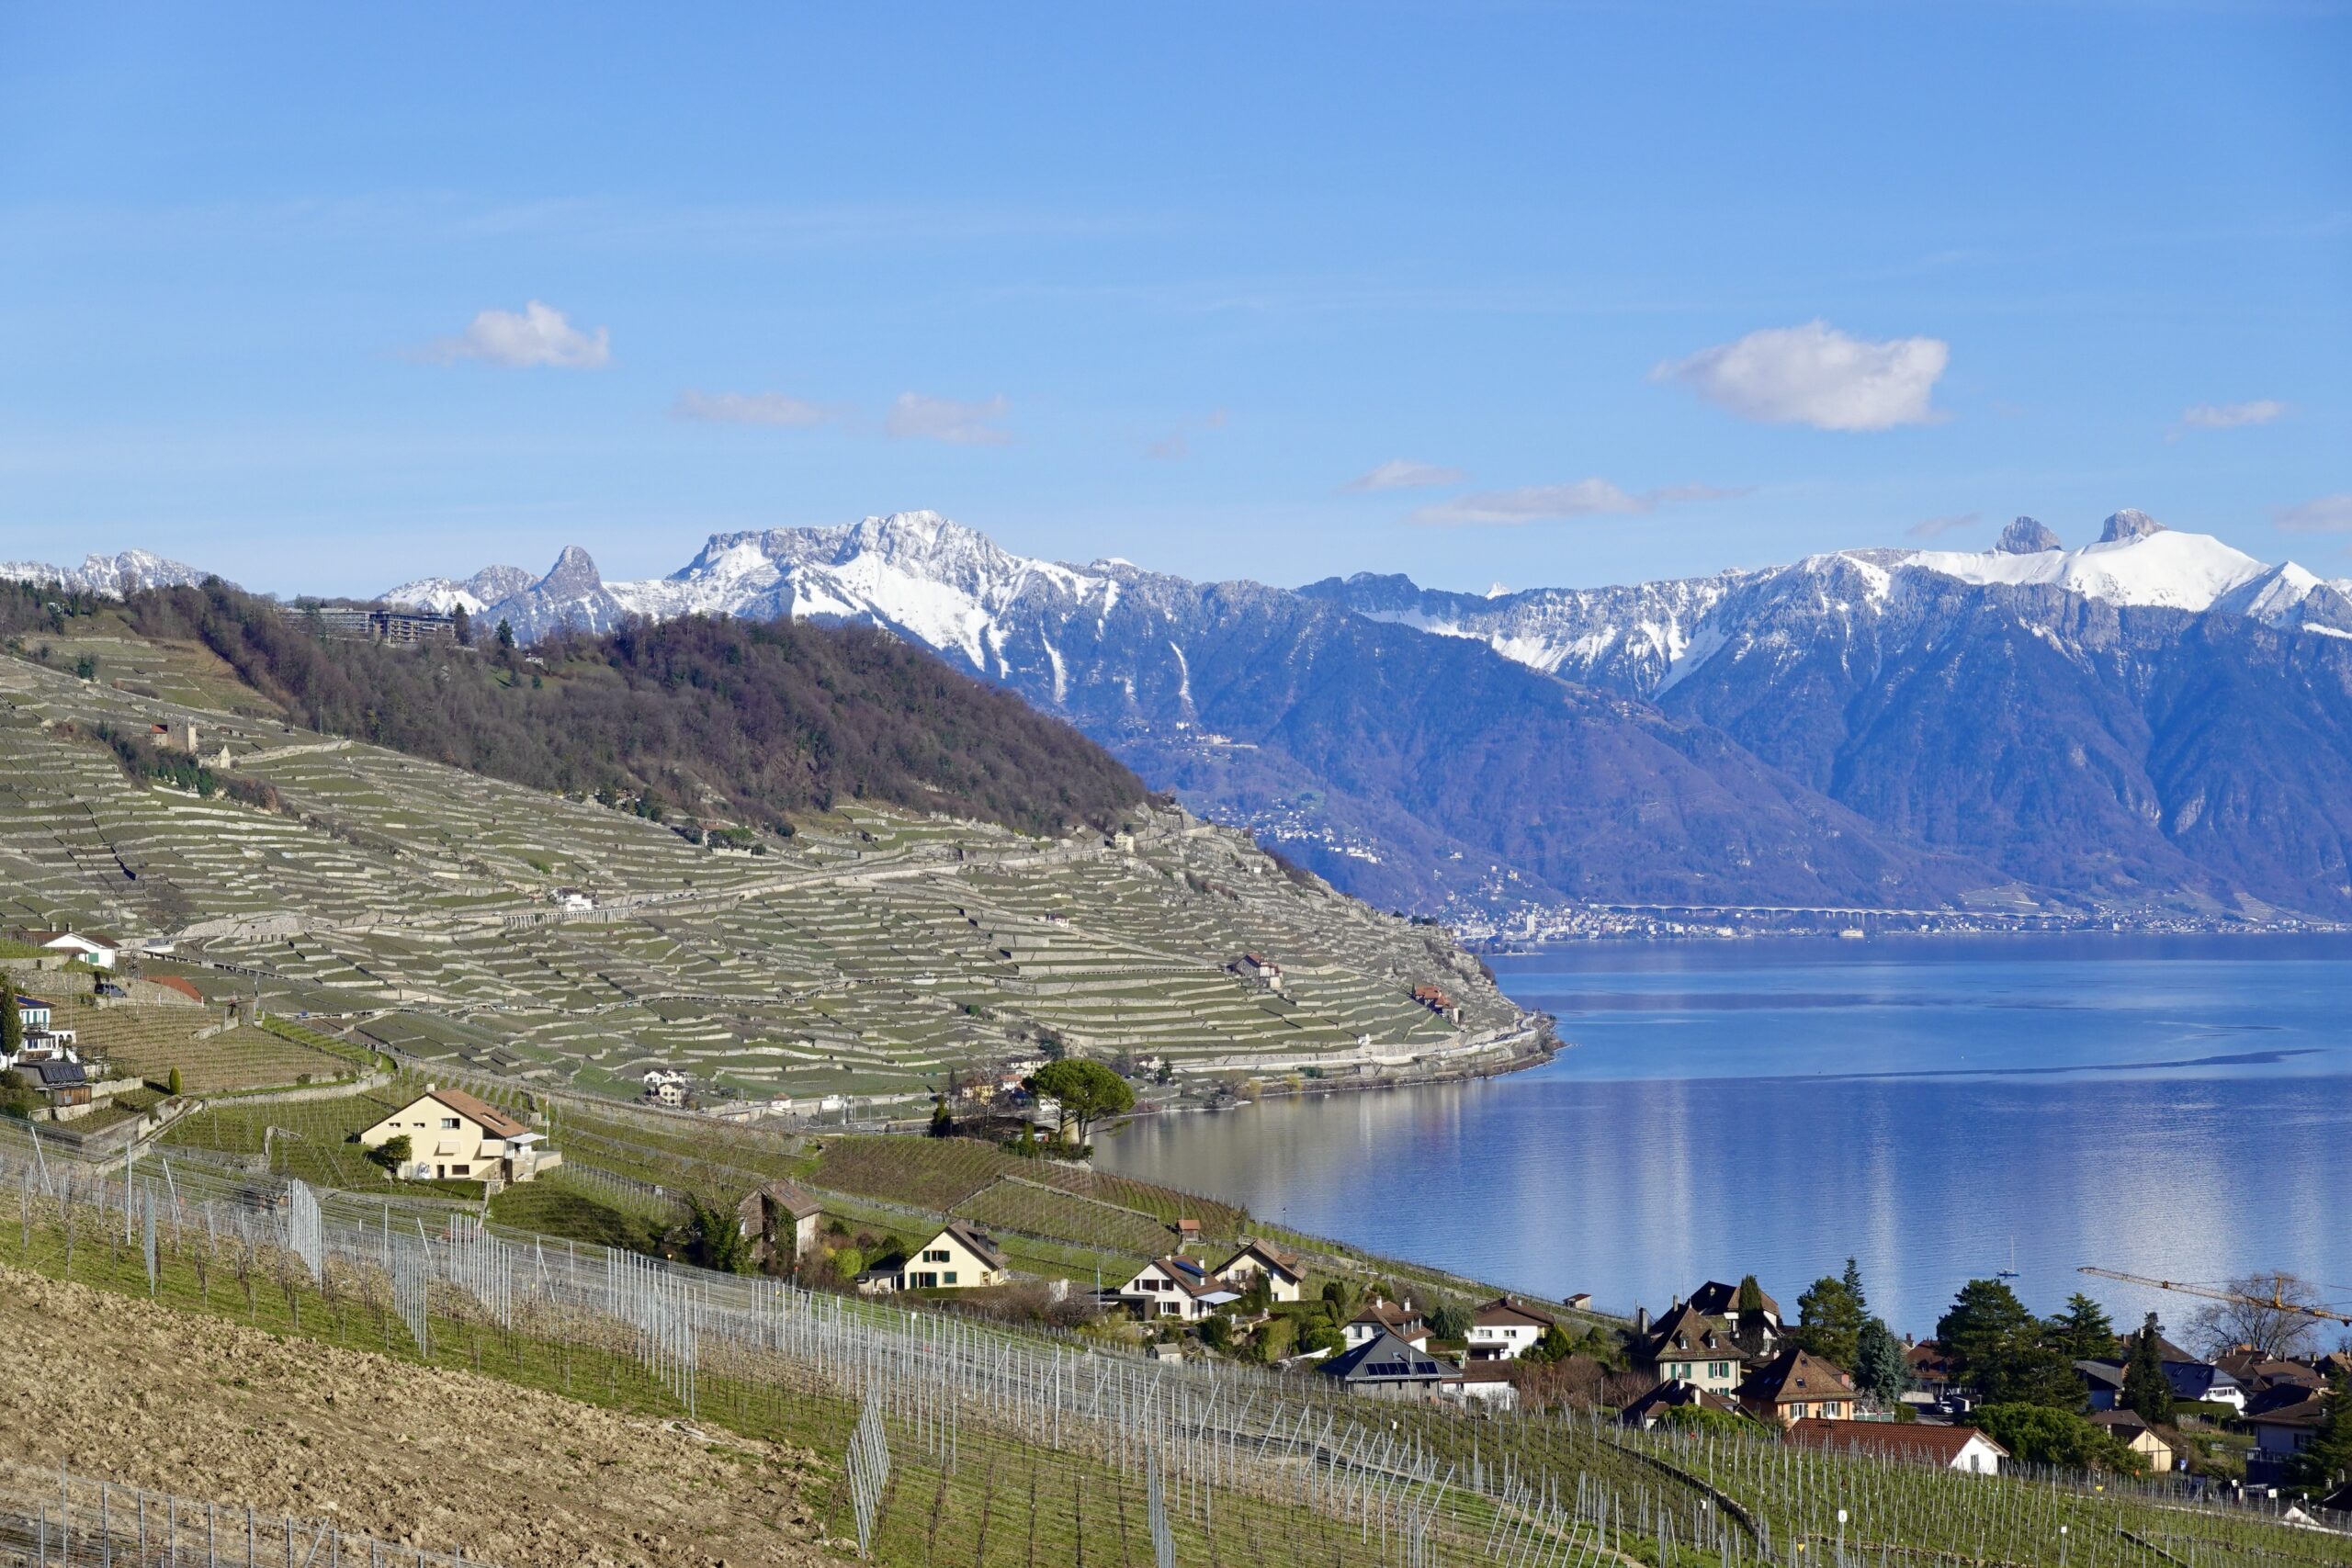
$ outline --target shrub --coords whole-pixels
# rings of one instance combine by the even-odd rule
[[[2081,1416],[2045,1405],[2014,1403],[1982,1406],[1971,1415],[1968,1422],[1996,1439],[2019,1462],[2137,1475],[2145,1469],[2145,1459]]]

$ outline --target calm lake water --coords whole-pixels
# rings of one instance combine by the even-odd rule
[[[1566,1050],[1544,1067],[1487,1082],[1289,1100],[1136,1124],[1102,1143],[1105,1168],[1237,1201],[1289,1224],[1551,1296],[1589,1290],[1601,1306],[1658,1308],[1702,1280],[1754,1271],[1792,1314],[1804,1284],[1857,1256],[1873,1304],[1898,1330],[1926,1334],[1962,1282],[2015,1264],[2020,1294],[2042,1312],[2084,1288],[2123,1322],[2152,1307],[2182,1324],[2195,1302],[2075,1274],[2082,1263],[2188,1281],[2285,1267],[2352,1301],[2352,938],[2064,938],[1575,945],[1495,964],[1511,997],[1555,1014]]]

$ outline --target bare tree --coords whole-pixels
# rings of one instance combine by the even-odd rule
[[[2188,1331],[2207,1354],[2216,1356],[2241,1346],[2250,1347],[2267,1357],[2290,1360],[2312,1353],[2320,1343],[2324,1320],[2297,1309],[2325,1307],[2325,1301],[2312,1285],[2295,1275],[2280,1271],[2267,1271],[2230,1280],[2226,1288],[2241,1300],[2207,1302],[2189,1317]]]

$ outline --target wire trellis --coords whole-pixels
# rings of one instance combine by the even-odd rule
[[[891,1460],[878,1396],[869,1393],[848,1447],[846,1468],[860,1558],[871,1557],[875,1528],[882,1499],[888,1488]]]

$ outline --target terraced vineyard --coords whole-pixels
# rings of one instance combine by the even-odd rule
[[[61,1026],[74,1029],[83,1050],[107,1060],[117,1071],[160,1081],[177,1068],[187,1093],[198,1094],[349,1077],[363,1069],[355,1061],[260,1028],[242,1026],[198,1037],[198,1032],[220,1021],[209,1009],[134,1006],[75,1007],[60,1018]]]
[[[1180,1086],[1285,1076],[1454,1069],[1537,1048],[1535,1032],[1442,932],[1396,919],[1290,878],[1244,839],[1164,807],[1143,810],[1120,835],[1038,840],[994,827],[850,807],[749,852],[695,845],[662,826],[589,801],[532,791],[285,726],[256,693],[233,694],[201,651],[125,648],[101,655],[94,682],[24,658],[0,658],[0,924],[88,926],[175,945],[178,963],[255,994],[271,1013],[313,1015],[312,1027],[446,1067],[630,1096],[650,1066],[684,1069],[707,1095],[882,1106],[918,1103],[953,1070],[1031,1055],[1050,1037],[1084,1055],[1169,1063]],[[192,719],[216,773],[276,792],[277,811],[131,781],[94,735]],[[1274,956],[1289,976],[1281,994],[1242,980],[1230,967],[1244,951]],[[1440,986],[1463,1005],[1458,1027],[1412,1001],[1414,985]],[[558,887],[586,889],[594,910],[560,910]],[[208,1083],[231,1088],[232,1068],[207,1064]]]

